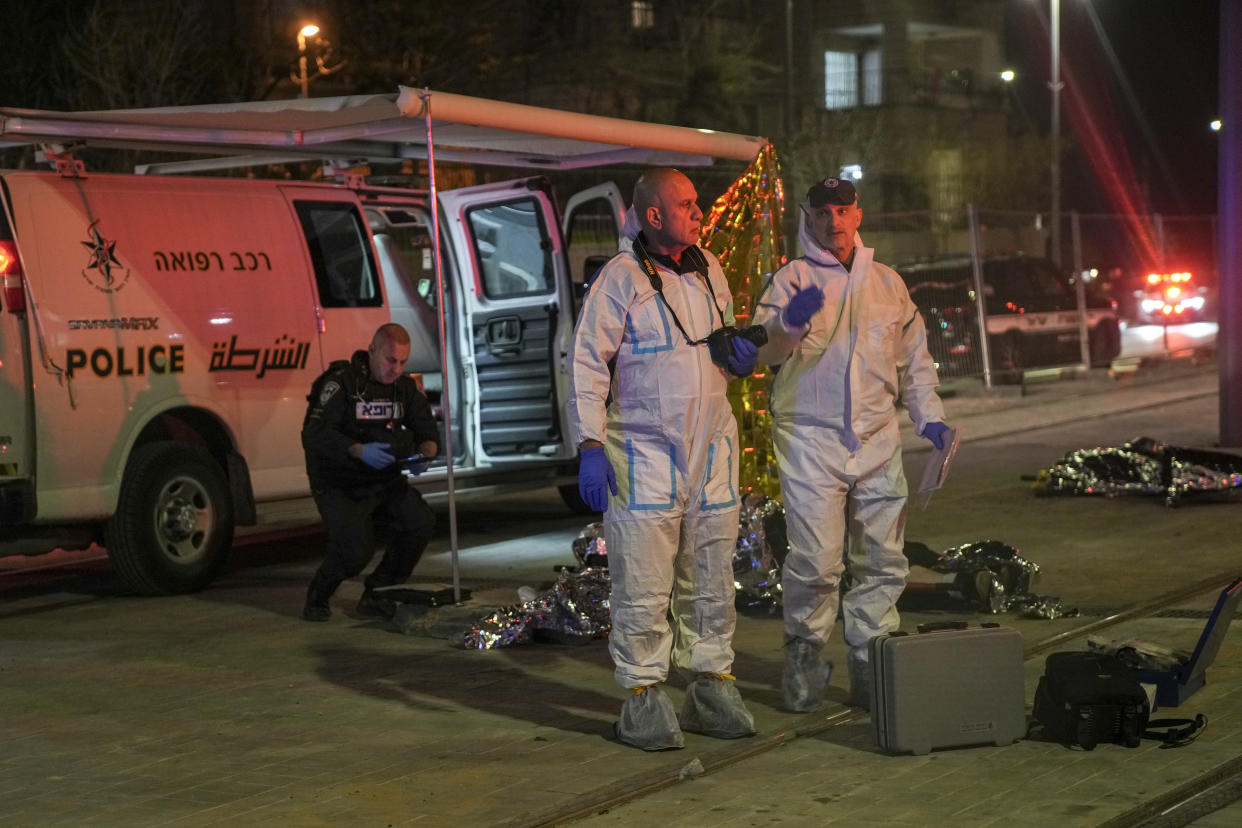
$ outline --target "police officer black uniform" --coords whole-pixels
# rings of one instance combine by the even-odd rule
[[[331,615],[329,600],[342,581],[360,574],[374,554],[373,517],[382,510],[388,519],[390,540],[383,558],[365,580],[365,589],[356,609],[364,617],[388,614],[373,589],[403,583],[410,575],[432,535],[435,516],[418,491],[409,486],[401,469],[418,474],[438,451],[436,424],[428,401],[403,369],[411,347],[407,331],[392,322],[378,328],[369,349],[356,351],[349,361],[336,361],[313,383],[301,434],[312,493],[328,532],[326,556],[309,585],[303,616],[308,621],[326,621]]]

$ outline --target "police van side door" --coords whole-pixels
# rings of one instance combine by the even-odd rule
[[[389,320],[379,273],[363,213],[353,191],[338,188],[289,186],[281,188],[303,237],[316,304],[312,310],[318,330],[321,366],[325,367],[334,360],[349,359],[354,351],[367,348],[375,329]]]
[[[625,205],[618,187],[611,181],[576,193],[567,202],[562,223],[562,230],[568,262],[575,322],[587,287],[600,267],[618,251],[621,231],[625,218]]]
[[[555,207],[545,178],[533,178],[443,192],[440,198],[452,248],[463,284],[461,312],[468,323],[469,347],[462,360],[470,363],[463,376],[475,384],[477,407],[466,415],[472,418],[477,434],[479,463],[569,457],[561,411],[564,389],[558,378],[563,370],[561,358],[572,330],[570,295]]]
[[[398,197],[386,191],[364,197],[365,211],[372,234],[392,321],[402,325],[410,335],[412,345],[405,370],[415,376],[429,400],[438,422],[442,425],[445,409],[445,390],[449,395],[447,408],[452,419],[451,436],[455,466],[459,469],[473,466],[468,454],[469,443],[463,439],[463,410],[468,407],[462,386],[465,381],[460,358],[460,328],[456,317],[458,284],[453,257],[445,252],[443,266],[443,296],[438,288],[431,231],[430,213],[425,200]],[[443,381],[439,302],[444,300],[445,356],[449,371],[448,382]]]

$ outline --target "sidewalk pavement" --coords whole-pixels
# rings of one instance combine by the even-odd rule
[[[1030,372],[1022,385],[1000,385],[987,390],[975,379],[949,380],[941,388],[948,423],[963,428],[963,443],[1091,418],[1101,418],[1163,405],[1172,400],[1215,396],[1220,386],[1216,361],[1197,356],[1175,360],[1150,360],[1140,365],[1128,364],[1125,370],[1097,369],[1086,371],[1075,368]],[[903,453],[927,451],[930,444],[914,436],[908,418],[903,417]]]
[[[0,641],[0,741],[0,823],[16,825],[540,825],[592,815],[584,824],[743,825],[817,825],[848,821],[879,825],[1101,825],[1242,757],[1242,634],[1227,638],[1205,687],[1185,707],[1212,719],[1207,732],[1194,745],[1174,751],[1107,745],[1087,754],[1037,741],[892,758],[875,749],[866,716],[845,706],[845,672],[834,678],[825,709],[804,717],[779,711],[780,617],[744,613],[735,640],[739,688],[755,715],[759,735],[728,743],[689,734],[685,751],[647,755],[606,738],[621,699],[603,641],[579,647],[539,644],[479,652],[453,648],[446,639],[401,635],[385,624],[349,617],[359,585],[343,586],[331,623],[312,626],[297,617],[315,558],[233,570],[203,594],[154,600],[126,596],[2,613],[5,635]],[[903,628],[948,617],[999,621],[1020,630],[1028,647],[1064,635],[1056,649],[1081,649],[1083,624],[1213,573],[1237,567],[1235,519],[1211,521],[1189,509],[1170,516],[1168,532],[1195,545],[1194,574],[1152,578],[1141,542],[1152,504],[1114,503],[1119,515],[1107,551],[1074,560],[1073,575],[1097,614],[1046,621],[932,611],[903,613]],[[974,441],[1062,422],[1157,407],[1208,405],[1217,385],[1213,366],[1166,366],[1124,382],[1093,374],[1008,394],[948,396],[948,419]],[[569,543],[584,523],[560,518],[549,532],[461,550],[461,566],[475,597],[459,614],[517,602],[517,589],[552,579],[552,564],[574,565]],[[1173,615],[1131,621],[1107,632],[1190,647],[1219,588],[1201,584],[1202,592],[1172,604]],[[1095,505],[1064,498],[1039,511],[1057,539]],[[443,583],[450,576],[449,555],[440,541],[419,566],[415,579]],[[974,510],[997,507],[977,494],[977,503],[947,499],[944,508],[969,532],[978,524]],[[1027,699],[1031,699],[1044,660],[1039,655],[1026,662]],[[1049,562],[1061,566],[1082,547],[1048,548]],[[837,635],[827,654],[843,665],[844,650]],[[613,801],[630,790],[647,794],[629,805]],[[683,686],[674,680],[669,693],[679,705]],[[906,432],[912,452],[924,442]]]

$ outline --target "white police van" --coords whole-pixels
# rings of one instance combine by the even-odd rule
[[[45,113],[0,109],[0,144],[40,144],[54,169],[0,172],[0,556],[104,543],[118,575],[136,592],[155,594],[197,590],[211,581],[224,563],[236,524],[253,524],[262,504],[308,495],[299,431],[310,385],[329,363],[365,346],[380,323],[403,323],[413,338],[408,370],[420,377],[439,415],[447,411],[452,435],[452,479],[456,491],[490,491],[558,484],[574,506],[576,448],[568,443],[564,415],[575,290],[565,238],[576,224],[593,228],[599,248],[615,250],[623,208],[617,188],[605,184],[571,199],[562,223],[548,180],[539,176],[438,193],[438,199],[409,189],[373,187],[350,175],[341,183],[93,173],[64,144],[161,147],[221,154],[200,169],[249,153],[260,159],[413,157],[423,125],[399,112],[396,96],[290,102],[284,111],[267,104],[100,113]],[[698,163],[712,154],[677,150],[674,139],[699,131],[667,127],[669,139],[652,151],[610,146],[585,126],[617,131],[614,120],[444,95],[436,128],[452,131],[442,111],[503,112],[503,125],[467,121],[476,148],[494,163],[519,166],[571,164],[575,153],[608,160]],[[446,490],[446,457],[417,481],[424,493]],[[760,149],[759,139],[722,135],[736,147]],[[443,293],[437,287],[435,228],[438,221]],[[439,335],[441,295],[445,347]]]

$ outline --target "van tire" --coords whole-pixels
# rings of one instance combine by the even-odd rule
[[[1116,320],[1106,320],[1099,323],[1089,334],[1089,351],[1092,367],[1105,367],[1110,366],[1113,360],[1120,355],[1120,332]]]
[[[995,381],[1001,384],[1021,384],[1024,372],[1022,356],[1023,350],[1023,341],[1021,335],[1013,330],[993,339],[993,347],[992,368]]]
[[[137,447],[127,463],[116,510],[105,526],[104,541],[115,572],[124,584],[138,594],[162,595],[192,592],[204,588],[218,574],[231,547],[234,525],[232,504],[223,470],[210,454],[198,447],[179,442],[161,441]]]

